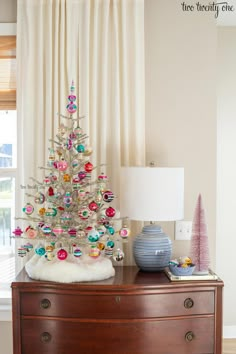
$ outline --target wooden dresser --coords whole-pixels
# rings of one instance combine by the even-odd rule
[[[14,354],[168,354],[222,354],[222,295],[223,281],[170,282],[165,273],[148,273],[139,271],[135,266],[116,267],[116,274],[114,278],[98,282],[66,284],[31,280],[23,270],[12,284]]]

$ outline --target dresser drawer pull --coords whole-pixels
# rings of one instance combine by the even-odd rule
[[[120,303],[121,299],[121,297],[120,296],[116,296],[115,299],[116,303]]]
[[[187,342],[191,342],[194,338],[194,333],[191,331],[187,332],[185,335],[185,339]]]
[[[43,332],[40,337],[41,341],[45,343],[46,343],[50,342],[52,337],[50,333],[46,332]]]
[[[184,307],[187,309],[189,309],[193,307],[194,305],[194,301],[190,298],[186,298],[188,299],[185,299],[184,303]]]
[[[42,299],[44,300],[41,300],[40,304],[41,308],[46,309],[50,308],[51,304],[50,300],[46,299]]]

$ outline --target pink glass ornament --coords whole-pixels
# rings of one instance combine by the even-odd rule
[[[36,238],[38,231],[33,228],[28,228],[26,232],[27,237],[31,239],[32,239]]]
[[[62,160],[58,162],[58,169],[61,171],[65,171],[67,169],[68,165],[68,163],[64,160]]]
[[[23,232],[19,226],[17,226],[15,230],[14,229],[13,233],[16,237],[20,237]]]
[[[55,226],[52,230],[54,234],[59,235],[63,233],[63,228],[59,225],[57,226]]]
[[[130,231],[125,225],[124,227],[120,229],[119,234],[123,239],[125,239],[129,236],[130,232]]]
[[[77,109],[77,106],[73,103],[69,103],[66,107],[68,112],[71,114],[75,113]]]
[[[81,180],[85,178],[86,176],[86,172],[84,171],[80,171],[78,174],[78,176],[80,179]]]
[[[74,95],[70,95],[69,94],[68,99],[70,102],[74,102],[76,100],[76,96]]]
[[[33,205],[32,205],[29,203],[27,203],[23,209],[23,211],[26,215],[30,215],[34,212],[34,208]]]

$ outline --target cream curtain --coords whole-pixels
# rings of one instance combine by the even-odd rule
[[[77,100],[80,115],[85,117],[80,124],[89,136],[89,142],[93,149],[92,162],[96,165],[107,164],[103,171],[108,174],[112,190],[119,198],[119,169],[121,165],[145,165],[144,69],[144,0],[18,0],[17,20],[17,90],[19,173],[17,187],[18,214],[26,200],[23,186],[28,184],[31,176],[41,181],[44,173],[38,166],[45,166],[48,157],[49,139],[56,135],[60,119],[58,113],[64,114],[71,81],[75,81]],[[126,252],[126,263],[132,263],[132,253],[129,248]],[[132,246],[130,241],[128,248]]]

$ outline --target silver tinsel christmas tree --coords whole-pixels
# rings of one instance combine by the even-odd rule
[[[35,193],[26,193],[28,200],[23,209],[25,218],[19,218],[27,221],[27,225],[23,232],[19,226],[14,231],[14,237],[21,240],[18,250],[18,256],[23,257],[34,250],[34,254],[26,264],[26,270],[30,277],[37,279],[65,282],[85,281],[106,279],[114,275],[113,263],[123,260],[122,242],[128,238],[129,230],[125,225],[117,230],[115,226],[117,219],[116,210],[112,205],[115,196],[108,186],[108,177],[102,171],[93,179],[93,172],[100,170],[101,166],[94,167],[90,160],[93,149],[86,144],[88,137],[80,126],[80,117],[75,117],[77,110],[73,81],[70,94],[68,98],[69,102],[66,108],[69,115],[60,115],[68,124],[61,124],[58,133],[55,138],[51,140],[47,165],[42,167],[46,173],[42,182],[32,178],[36,188]]]

